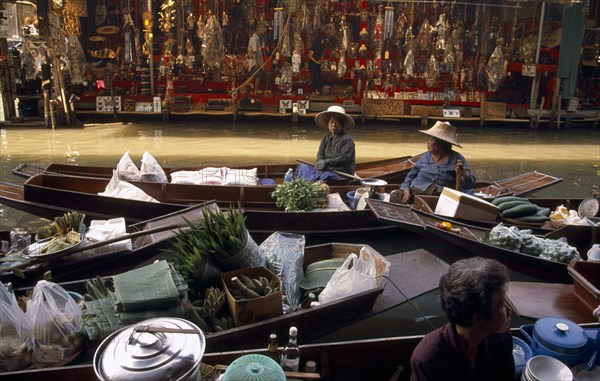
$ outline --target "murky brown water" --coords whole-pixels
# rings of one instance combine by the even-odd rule
[[[282,123],[189,122],[165,124],[158,123],[108,124],[75,129],[57,129],[9,128],[0,130],[0,178],[4,181],[22,183],[22,179],[11,174],[11,170],[23,161],[44,167],[55,162],[89,165],[115,166],[124,152],[129,151],[133,160],[139,165],[143,152],[148,151],[164,166],[172,167],[203,164],[226,165],[293,162],[297,159],[314,161],[319,142],[324,132],[308,122],[298,124]],[[457,150],[464,154],[478,179],[489,181],[513,176],[525,171],[536,170],[563,178],[562,182],[534,194],[540,197],[589,197],[593,189],[600,190],[600,133],[599,129],[543,130],[532,130],[524,128],[487,128],[459,127],[459,140],[463,148]],[[435,292],[416,299],[413,305],[406,304],[323,339],[328,340],[411,334],[430,330],[421,315],[438,316],[432,320],[440,324],[443,320]],[[356,142],[358,162],[420,153],[426,149],[426,136],[417,131],[422,127],[387,123],[358,124],[351,132]],[[384,254],[420,248],[439,249],[423,239],[399,235],[392,237],[380,237],[372,241],[364,241],[362,237],[348,237],[348,241],[369,243]],[[0,229],[40,225],[46,222],[0,205]]]
[[[323,132],[310,122],[295,124],[287,122],[259,123],[233,123],[226,121],[188,121],[166,124],[153,122],[87,125],[83,128],[66,129],[8,128],[0,130],[0,179],[19,183],[23,180],[11,174],[11,170],[23,161],[44,167],[55,162],[88,165],[115,166],[124,152],[129,151],[133,161],[139,164],[144,151],[148,151],[164,166],[172,167],[205,164],[225,165],[293,162],[297,159],[313,161]],[[536,170],[563,178],[562,182],[539,192],[536,196],[589,197],[593,189],[599,190],[600,133],[599,129],[537,130],[522,128],[491,128],[459,127],[459,140],[463,148],[457,150],[464,154],[478,179],[488,181],[509,177],[525,171]],[[351,132],[356,142],[358,162],[420,153],[425,150],[426,136],[418,132],[420,126],[389,123],[357,124]],[[15,214],[4,207],[0,228],[7,228],[15,222]],[[16,221],[23,221],[20,215]]]

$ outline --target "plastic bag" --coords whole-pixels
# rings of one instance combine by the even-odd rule
[[[27,306],[26,315],[33,327],[33,362],[37,365],[53,365],[63,362],[75,354],[81,349],[83,342],[79,333],[82,311],[73,298],[58,284],[42,280],[37,283]]]
[[[487,239],[487,243],[491,245],[514,251],[519,251],[521,247],[521,235],[519,229],[513,226],[509,228],[504,225],[500,223],[491,230]]]
[[[98,195],[103,196],[137,200],[153,202],[159,202],[139,188],[131,184],[126,181],[122,180],[117,176],[117,172],[115,171],[110,181],[107,185],[104,192],[99,192]]]
[[[348,256],[342,265],[336,270],[323,290],[318,296],[318,300],[320,304],[332,302],[364,291],[372,290],[377,286],[376,275],[376,266],[374,256],[364,252],[362,248],[359,256],[353,253]]]
[[[128,150],[121,158],[117,166],[116,171],[118,174],[118,178],[122,180],[133,181],[141,181],[142,175],[140,171],[132,160],[129,154]]]
[[[24,313],[20,308],[14,295],[0,281],[0,372],[15,371],[22,369],[31,363],[32,350],[31,341],[28,337],[31,329],[29,322]]]
[[[160,165],[154,157],[147,151],[143,153],[142,162],[140,170],[141,174],[141,179],[144,181],[152,182],[167,183],[168,181],[167,177],[164,171]]]
[[[296,310],[300,303],[301,293],[299,285],[304,279],[303,263],[304,257],[305,237],[299,234],[280,232],[273,232],[260,246],[261,250],[264,252],[267,258],[267,268],[281,279],[282,283],[283,304],[284,312],[290,312]]]

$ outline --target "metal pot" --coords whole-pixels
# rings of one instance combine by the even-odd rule
[[[152,318],[122,329],[113,333],[102,342],[95,353],[93,361],[95,374],[100,381],[131,381],[135,380],[152,381],[157,380],[200,381],[200,362],[206,347],[205,336],[197,326],[186,320],[178,318]]]
[[[528,340],[529,340],[533,356],[540,355],[547,355],[555,358],[570,366],[586,362],[589,360],[593,353],[593,345],[590,345],[587,333],[580,326],[569,320],[561,317],[549,317],[537,320],[534,325],[527,325],[521,326],[521,331]]]

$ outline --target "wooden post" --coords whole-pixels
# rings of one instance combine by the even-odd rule
[[[487,107],[486,102],[486,98],[485,93],[480,93],[480,127],[482,127],[483,126],[485,122],[486,108]]]

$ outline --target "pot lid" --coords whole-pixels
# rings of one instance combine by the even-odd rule
[[[586,349],[587,340],[587,336],[584,330],[580,326],[569,320],[561,317],[549,317],[537,320],[534,326],[534,339],[547,349],[551,350],[558,353],[567,354],[577,354]]]
[[[126,381],[139,380],[147,381],[162,380],[184,380],[197,370],[206,346],[204,334],[197,326],[186,320],[178,318],[152,318],[122,329],[113,333],[100,344],[94,356],[94,370],[100,380],[108,381],[121,380]]]

